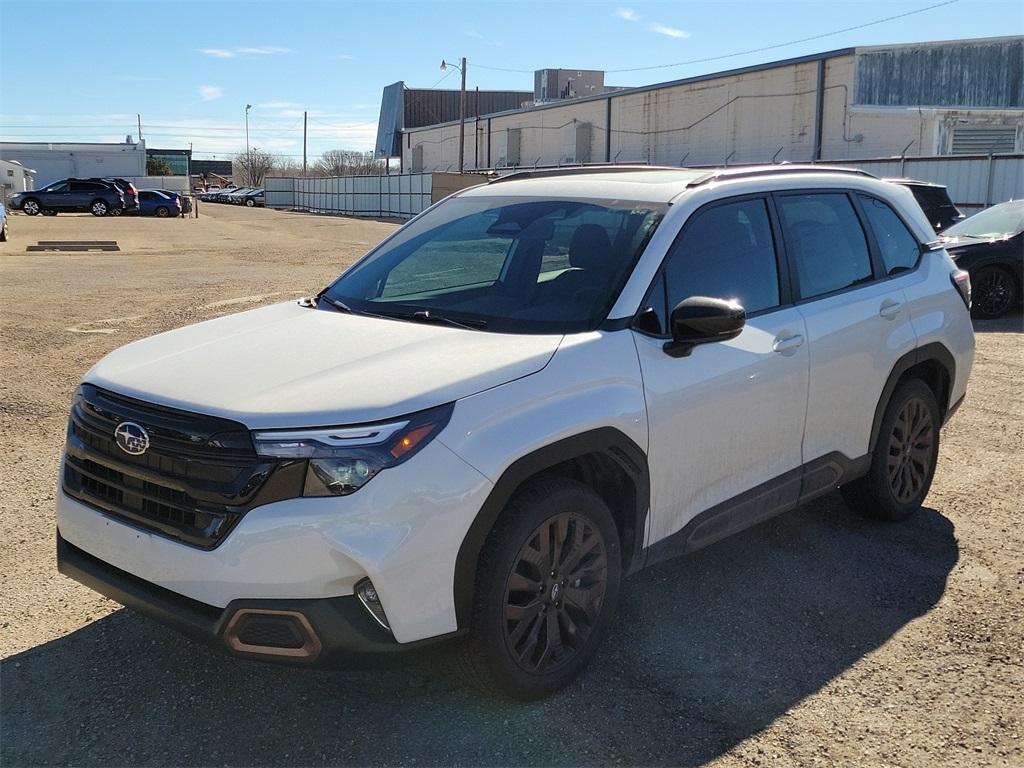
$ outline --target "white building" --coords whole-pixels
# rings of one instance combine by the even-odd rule
[[[33,178],[35,173],[33,169],[24,167],[20,162],[7,160],[0,160],[0,185],[1,195],[4,200],[17,193],[34,189]]]
[[[896,156],[981,155],[1024,152],[1024,36],[850,48],[521,109],[483,115],[467,120],[464,159],[466,169],[611,162],[698,166],[781,161],[854,160]],[[405,130],[399,138],[404,171],[432,171],[458,167],[458,120]]]
[[[144,177],[146,173],[146,151],[144,141],[130,142],[122,143],[57,143],[35,142],[0,142],[0,158],[9,161],[16,161],[26,167],[35,169],[36,187],[40,188],[56,180],[71,177],[83,178],[100,177]]]

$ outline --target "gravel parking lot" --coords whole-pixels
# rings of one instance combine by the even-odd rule
[[[903,525],[885,526],[860,520],[834,495],[690,556],[643,572],[626,582],[617,627],[581,681],[549,700],[529,705],[500,702],[467,689],[449,675],[443,650],[387,670],[311,671],[237,661],[199,646],[57,574],[54,561],[54,491],[69,398],[82,374],[105,352],[138,338],[211,317],[314,292],[396,224],[202,204],[199,220],[12,216],[10,242],[0,245],[0,438],[7,447],[0,479],[0,575],[2,590],[0,762],[4,765],[710,765],[1024,766],[1024,340],[1020,315],[976,326],[978,352],[967,402],[944,432],[939,469],[925,510]],[[26,253],[25,246],[47,240],[118,240],[120,252]]]

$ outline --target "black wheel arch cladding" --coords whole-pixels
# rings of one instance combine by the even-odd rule
[[[522,485],[533,478],[571,462],[589,457],[600,457],[599,461],[611,461],[632,484],[632,508],[612,510],[617,523],[628,522],[627,530],[632,532],[632,541],[621,541],[624,575],[638,569],[641,565],[643,539],[649,507],[650,483],[646,453],[624,433],[614,427],[603,427],[578,434],[544,446],[518,459],[507,468],[495,484],[469,529],[459,549],[455,567],[454,594],[457,623],[460,631],[468,629],[473,603],[479,555],[491,531],[508,502]]]

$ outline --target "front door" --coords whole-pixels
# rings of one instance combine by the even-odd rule
[[[730,199],[704,207],[691,216],[673,245],[647,302],[659,316],[660,334],[649,324],[646,332],[634,331],[644,382],[649,421],[652,506],[649,546],[661,540],[690,548],[709,543],[794,504],[799,495],[802,458],[801,448],[808,391],[808,347],[803,316],[787,302],[787,278],[781,274],[768,203],[763,196]],[[696,346],[687,357],[672,357],[664,352],[669,311],[681,300],[694,296],[736,299],[749,315],[743,332],[733,340]]]

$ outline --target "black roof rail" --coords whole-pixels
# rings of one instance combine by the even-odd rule
[[[838,166],[802,164],[787,164],[783,165],[769,165],[749,167],[719,169],[711,171],[687,184],[688,189],[715,181],[749,178],[760,176],[805,173],[840,173],[878,179],[875,175],[860,169]]]
[[[596,164],[592,165],[563,167],[559,168],[548,168],[517,171],[507,175],[498,177],[490,180],[491,184],[505,181],[532,178],[543,178],[573,175],[581,175],[603,173],[649,171],[686,171],[690,169],[680,167],[637,164]]]

